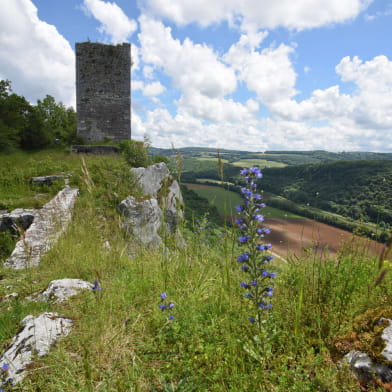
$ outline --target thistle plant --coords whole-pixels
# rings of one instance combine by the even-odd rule
[[[241,188],[241,192],[244,196],[243,204],[237,206],[236,210],[240,215],[235,222],[239,228],[241,233],[238,240],[244,251],[236,260],[241,264],[241,269],[246,275],[246,279],[240,283],[240,286],[246,290],[243,296],[251,302],[255,308],[256,314],[247,318],[252,323],[256,322],[260,328],[262,321],[262,315],[267,309],[271,309],[272,305],[270,301],[273,294],[273,288],[270,280],[276,276],[276,274],[267,270],[266,266],[274,257],[267,252],[272,247],[270,243],[265,243],[264,236],[270,233],[270,229],[263,226],[264,217],[260,212],[266,205],[262,201],[262,195],[257,192],[257,187],[256,180],[262,178],[262,173],[257,167],[251,167],[253,168],[240,170],[240,173],[244,178],[246,185]]]

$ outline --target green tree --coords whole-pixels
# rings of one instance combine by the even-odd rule
[[[67,145],[72,144],[76,139],[76,114],[73,108],[66,108],[61,102],[57,103],[53,96],[48,95],[42,100],[37,100],[37,109],[46,129],[46,133],[50,135],[53,140],[58,139],[62,145]]]

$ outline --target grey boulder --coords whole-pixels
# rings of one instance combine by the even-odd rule
[[[70,333],[72,325],[72,320],[66,318],[56,313],[49,313],[47,312],[35,317],[31,315],[25,317],[22,321],[23,328],[13,339],[8,349],[0,358],[0,367],[8,366],[7,370],[2,372],[2,378],[0,381],[0,386],[5,385],[14,385],[20,382],[26,375],[26,367],[32,363],[35,355],[39,357],[46,355],[53,344],[59,339],[66,336]]]

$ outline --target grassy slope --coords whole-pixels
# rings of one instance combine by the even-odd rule
[[[376,264],[351,248],[341,253],[339,262],[325,260],[320,262],[312,256],[307,259],[291,261],[279,274],[275,284],[274,310],[265,315],[264,329],[257,331],[246,319],[252,312],[238,283],[247,278],[239,269],[235,258],[241,251],[238,247],[237,234],[227,231],[225,236],[211,236],[206,244],[204,232],[184,233],[188,246],[181,250],[168,245],[169,251],[155,252],[133,248],[134,257],[129,257],[128,239],[121,230],[115,207],[118,198],[113,193],[132,192],[135,186],[118,161],[90,159],[87,163],[90,176],[75,168],[74,176],[81,190],[71,227],[52,250],[45,256],[40,266],[27,271],[1,270],[0,295],[8,292],[5,286],[16,285],[12,290],[19,292],[20,298],[8,303],[0,303],[0,343],[6,344],[19,327],[18,323],[24,316],[48,310],[56,311],[73,319],[74,327],[71,334],[34,365],[21,387],[24,392],[101,391],[109,392],[142,391],[298,391],[359,391],[359,387],[345,367],[336,367],[330,358],[331,340],[339,334],[350,329],[352,318],[368,309],[392,302],[391,277],[375,288],[373,284],[377,271]],[[65,277],[89,280],[99,279],[103,288],[99,293],[87,292],[65,303],[57,305],[28,303],[22,298],[45,287],[49,281]],[[159,295],[164,291],[175,304],[173,322],[167,322],[168,314],[159,310]],[[110,242],[110,251],[104,247],[105,240]]]

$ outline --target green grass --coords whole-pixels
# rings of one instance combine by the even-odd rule
[[[45,151],[32,153],[20,152],[13,154],[0,156],[0,209],[11,210],[17,208],[39,208],[53,197],[64,185],[64,180],[57,181],[51,186],[46,186],[30,184],[29,181],[32,177],[50,175],[65,175],[80,165],[80,158],[75,155],[71,157],[69,154],[56,151]],[[75,183],[75,179],[71,179],[71,183]]]
[[[228,229],[224,236],[212,234],[208,243],[201,243],[202,232],[183,232],[188,246],[179,250],[168,243],[165,252],[131,248],[129,240],[121,229],[120,219],[115,210],[117,200],[125,193],[132,193],[136,186],[124,166],[113,158],[90,158],[84,174],[76,167],[74,175],[79,177],[80,196],[76,204],[73,221],[66,233],[43,259],[40,266],[26,271],[0,270],[0,296],[9,292],[7,285],[19,293],[19,299],[4,303],[0,301],[0,344],[3,348],[18,330],[20,320],[28,314],[38,314],[43,311],[56,311],[72,319],[74,324],[71,334],[56,345],[46,357],[37,359],[28,376],[15,391],[34,392],[55,392],[204,391],[322,392],[360,391],[359,385],[345,366],[338,366],[333,362],[334,338],[350,331],[354,317],[370,309],[381,309],[392,300],[392,281],[389,275],[375,288],[374,281],[379,271],[376,262],[348,247],[339,254],[338,260],[320,259],[311,254],[306,258],[290,260],[285,266],[271,266],[279,273],[275,282],[274,309],[266,315],[263,329],[259,331],[246,320],[251,310],[238,283],[246,278],[235,259],[241,251],[237,239],[238,234]],[[55,305],[30,303],[23,299],[29,294],[44,289],[51,280],[65,277],[89,280],[99,279],[103,288],[100,292],[85,292],[64,303]],[[158,309],[162,291],[175,303],[173,322],[167,322],[167,314]],[[111,247],[109,252],[103,245],[108,240]]]
[[[196,184],[186,184],[188,188],[192,189],[202,197],[206,198],[210,203],[218,208],[219,213],[223,216],[236,216],[235,206],[242,203],[242,199],[239,194],[225,189],[221,187],[215,186],[204,185],[200,187]],[[267,206],[263,211],[263,215],[273,218],[303,218],[299,215],[276,208]]]
[[[263,169],[263,168],[276,167],[283,167],[288,166],[285,164],[280,162],[270,161],[263,159],[242,159],[242,160],[231,163],[235,166],[242,167],[248,167],[257,166]]]
[[[211,186],[203,185],[202,188],[192,184],[187,184],[188,187],[196,192],[200,196],[205,198],[209,201],[211,205],[215,205],[217,207],[218,211],[221,216],[235,216],[235,205],[241,204],[242,200],[239,194],[234,192],[228,191],[221,187],[216,186]]]

